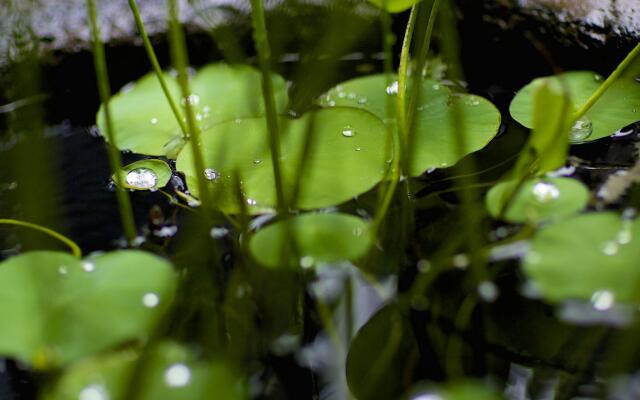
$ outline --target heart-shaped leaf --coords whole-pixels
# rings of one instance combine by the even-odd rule
[[[413,158],[410,168],[411,176],[419,176],[430,168],[442,168],[451,166],[468,154],[481,149],[497,134],[501,121],[500,113],[492,103],[485,99],[476,95],[454,93],[446,86],[432,80],[424,80],[421,95],[421,104],[417,105],[413,148]],[[320,104],[325,107],[341,106],[363,108],[396,127],[395,104],[398,90],[396,77],[389,86],[385,75],[373,75],[344,82],[327,92],[320,100]],[[452,123],[454,103],[457,104],[461,119],[460,123],[465,143],[464,151],[461,155],[457,148],[454,127]],[[393,96],[392,114],[387,117],[387,96]]]
[[[144,369],[140,375],[140,381],[134,383],[136,398],[143,400],[197,400],[206,398],[215,392],[216,398],[233,400],[247,398],[246,390],[242,381],[228,368],[220,363],[197,361],[190,351],[175,343],[165,342],[152,349],[145,361]],[[134,349],[119,352],[84,360],[72,365],[60,379],[45,392],[44,400],[122,399],[126,397],[136,363],[140,362],[138,354]]]
[[[523,183],[503,216],[504,220],[515,223],[533,222],[535,223],[549,219],[563,217],[579,212],[587,205],[589,198],[589,190],[585,185],[575,179],[565,178],[545,178],[529,180]],[[487,193],[486,203],[489,213],[494,217],[498,217],[517,186],[517,181],[510,181],[497,184]]]
[[[605,293],[610,302],[617,301],[637,304],[640,300],[640,270],[637,265],[640,254],[640,220],[625,219],[612,212],[602,212],[579,215],[544,227],[537,232],[531,242],[531,247],[524,261],[524,269],[544,298],[553,302],[573,299],[580,300],[589,300]]]
[[[165,155],[174,159],[182,146],[182,131],[162,90],[157,78],[154,74],[148,74],[131,86],[127,85],[124,90],[114,96],[110,103],[112,118],[118,147],[122,150],[127,149],[136,153],[154,155]],[[175,78],[168,74],[164,74],[167,85],[173,99],[180,109],[179,111],[184,119],[184,106],[187,101],[193,107],[199,127],[204,130],[220,122],[241,118],[264,115],[264,108],[261,91],[261,74],[251,66],[216,63],[202,68],[193,78],[191,84],[192,95],[185,99],[181,99],[179,86]],[[280,114],[286,110],[288,99],[286,83],[280,76],[272,75],[277,109]],[[104,108],[100,107],[97,117],[97,122],[100,129],[105,132]]]
[[[267,267],[277,268],[281,260],[281,252],[286,238],[291,239],[300,258],[290,261],[293,266],[311,267],[319,263],[329,263],[343,261],[354,260],[365,255],[370,246],[371,240],[368,231],[368,224],[360,218],[344,214],[317,213],[298,216],[286,221],[281,221],[260,230],[251,239],[249,247],[254,258]]]
[[[120,169],[121,179],[125,188],[135,190],[156,190],[165,186],[170,180],[172,173],[170,166],[164,161],[156,159],[145,159],[126,165]],[[112,177],[114,181],[116,180]]]
[[[280,118],[281,163],[285,192],[289,197],[294,190],[298,174],[303,173],[295,207],[303,209],[323,208],[344,202],[370,189],[382,179],[387,166],[385,159],[385,128],[380,120],[368,112],[347,108],[337,108],[328,110],[321,110],[296,119]],[[210,187],[217,198],[216,205],[226,212],[235,213],[239,211],[232,176],[237,172],[242,180],[242,189],[251,213],[256,213],[273,208],[276,204],[276,192],[268,141],[266,120],[262,118],[250,118],[222,123],[202,133],[202,148],[206,167],[205,171],[194,171],[191,149],[185,148],[177,160],[177,169],[185,173],[190,190],[197,195],[196,174],[206,174]],[[304,150],[308,130],[313,130],[303,168],[300,163]]]
[[[617,80],[608,89],[568,133],[570,139],[572,143],[588,142],[609,136],[630,124],[640,120],[640,85],[635,79],[640,71],[635,67],[626,72]],[[510,112],[513,118],[521,124],[529,128],[533,128],[533,93],[538,85],[549,84],[554,86],[559,90],[566,88],[569,92],[574,108],[571,112],[577,111],[602,84],[603,78],[593,72],[587,71],[572,71],[549,77],[537,78],[520,90],[513,100],[510,106]]]
[[[172,300],[175,283],[175,274],[170,264],[159,257],[139,251],[117,251],[82,260],[64,253],[40,251],[22,254],[0,263],[0,318],[3,322],[3,327],[0,331],[0,355],[15,358],[41,369],[63,365],[80,358],[113,347],[126,341],[144,339],[150,334]]]

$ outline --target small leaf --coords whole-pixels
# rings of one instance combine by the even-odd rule
[[[414,150],[414,156],[410,172],[412,176],[419,176],[428,169],[450,167],[460,160],[463,156],[483,148],[497,133],[500,126],[501,117],[499,111],[487,100],[478,96],[467,94],[455,94],[447,87],[433,80],[424,80],[421,96],[421,104],[417,105]],[[396,127],[395,110],[397,90],[397,81],[393,80],[391,84],[387,86],[387,77],[383,75],[373,75],[341,83],[320,98],[320,104],[325,107],[339,106],[360,108],[368,111]],[[461,124],[465,141],[464,155],[459,154],[452,125],[452,105],[455,101],[463,120]],[[392,95],[392,114],[387,118],[387,98]]]
[[[150,73],[139,80],[131,87],[115,95],[110,103],[117,146],[122,150],[128,149],[136,153],[152,155],[165,155],[170,158],[175,158],[181,146],[182,131],[155,75]],[[263,115],[264,109],[261,92],[261,74],[251,66],[216,63],[202,68],[192,79],[191,85],[192,95],[182,100],[177,80],[169,74],[165,74],[165,79],[172,97],[179,108],[184,119],[184,103],[189,102],[193,108],[197,122],[202,130],[224,121]],[[288,99],[286,83],[281,77],[274,74],[272,78],[274,86],[277,111],[281,113],[286,110]],[[97,116],[98,127],[104,132],[105,128],[104,110],[101,106]]]
[[[389,12],[394,13],[398,13],[406,10],[410,8],[421,0],[368,0],[377,6],[382,8],[384,6]]]
[[[156,190],[165,186],[170,180],[172,173],[170,166],[164,161],[156,159],[145,159],[127,165],[121,168],[120,173],[124,188],[135,190]],[[113,176],[112,180],[116,181]]]
[[[365,255],[371,244],[370,235],[368,231],[368,224],[360,218],[344,214],[339,214],[317,213],[319,214],[307,214],[299,216],[267,226],[256,233],[251,239],[249,247],[254,258],[263,265],[274,268],[278,267],[281,260],[281,252],[288,233],[295,246],[288,251],[297,251],[299,258],[290,260],[292,266],[312,267],[320,263],[332,263],[342,261],[355,260]]]
[[[575,133],[572,142],[579,143],[592,141],[609,136],[628,125],[640,120],[640,84],[635,80],[639,68],[635,67],[626,72],[616,81],[612,85],[577,123],[579,126],[572,128]],[[603,79],[594,72],[588,71],[572,71],[549,77],[537,78],[520,90],[513,100],[510,106],[510,112],[514,119],[527,128],[533,128],[533,94],[536,87],[545,84],[550,85],[561,91],[565,86],[570,94],[571,100],[574,106],[569,112],[573,113],[589,99],[602,83]],[[571,133],[567,132],[571,139]]]
[[[607,293],[611,301],[636,304],[640,303],[640,271],[637,267],[640,256],[640,220],[624,219],[612,211],[579,215],[544,227],[537,232],[531,242],[531,247],[524,260],[524,269],[544,298],[552,302],[559,302],[572,299],[579,300],[591,300],[596,294]]]
[[[175,286],[175,274],[170,264],[161,258],[139,251],[117,251],[81,260],[67,254],[47,251],[39,251],[19,255],[0,263],[0,318],[3,322],[3,327],[0,331],[0,355],[18,359],[42,370],[63,365],[88,355],[108,349],[131,340],[142,340],[148,337],[172,300]]]
[[[529,180],[523,183],[503,216],[504,220],[515,223],[521,223],[530,222],[537,223],[545,220],[569,216],[585,208],[589,199],[589,190],[585,185],[575,179],[565,178],[544,178]],[[487,209],[492,216],[498,218],[506,202],[510,199],[513,192],[517,187],[517,181],[507,181],[495,185],[488,193],[486,199]]]
[[[385,127],[379,119],[367,112],[348,108],[315,111],[298,119],[280,118],[281,162],[285,193],[290,197],[293,191],[298,174],[302,171],[300,192],[295,207],[303,209],[321,208],[341,203],[369,190],[381,180],[388,165],[385,161]],[[186,148],[177,159],[177,169],[184,172],[191,192],[197,196],[197,174],[205,174],[216,199],[216,205],[225,212],[236,213],[240,210],[234,188],[232,177],[234,173],[240,173],[242,189],[250,212],[257,213],[269,210],[276,205],[276,194],[265,118],[247,118],[220,124],[204,132],[202,136],[202,150],[204,154],[205,171],[194,171],[191,150]],[[304,161],[304,169],[299,165],[309,124],[313,124],[313,133],[309,153]]]
[[[140,376],[140,381],[134,383],[136,398],[142,400],[197,400],[205,398],[212,393],[216,393],[216,398],[234,400],[247,398],[246,390],[242,381],[228,368],[221,363],[197,361],[190,351],[176,343],[164,342],[150,351]],[[136,363],[140,361],[136,350],[126,350],[119,352],[87,359],[72,365],[45,393],[44,400],[106,399],[123,399],[127,394]],[[88,394],[95,394],[92,398]]]

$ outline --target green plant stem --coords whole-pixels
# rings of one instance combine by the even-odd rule
[[[82,252],[80,248],[74,241],[67,237],[55,231],[40,225],[24,221],[17,220],[11,219],[0,219],[0,224],[11,225],[19,226],[28,228],[39,231],[48,235],[58,240],[68,246],[71,251],[73,255],[79,258],[82,257]]]
[[[402,154],[400,158],[405,159],[408,149],[405,141],[407,124],[406,115],[406,102],[407,82],[409,62],[409,54],[419,8],[418,2],[412,6],[408,22],[406,28],[401,51],[398,75],[398,88],[396,110],[396,114],[398,130],[398,136]]]
[[[97,19],[97,10],[95,4],[95,0],[87,0],[88,8],[88,16],[91,27],[91,31],[93,46],[94,63],[96,72],[99,94],[104,107],[104,112],[108,142],[107,144],[110,167],[116,183],[116,193],[121,221],[126,239],[129,243],[133,242],[136,236],[136,230],[132,207],[129,196],[124,188],[122,175],[118,172],[121,167],[121,157],[116,145],[115,133],[111,116],[109,103],[111,95],[110,85],[107,71],[105,51],[101,38],[100,31]]]
[[[129,5],[134,16],[135,22],[143,42],[145,50],[164,94],[175,117],[181,129],[184,138],[187,139],[189,131],[185,123],[177,105],[171,95],[158,60],[147,33],[138,8],[136,0],[129,0]]]
[[[287,213],[288,209],[284,191],[282,176],[282,170],[280,162],[281,153],[278,120],[274,97],[273,85],[270,73],[270,64],[271,53],[269,45],[265,18],[263,0],[251,0],[252,10],[253,35],[262,77],[262,91],[265,108],[272,164],[276,189],[277,201],[277,209],[282,214]]]
[[[205,218],[210,222],[211,216],[208,208],[212,206],[211,195],[204,173],[205,169],[204,157],[201,148],[201,134],[200,129],[196,121],[194,111],[190,99],[191,93],[187,68],[188,64],[188,56],[186,52],[186,42],[183,31],[178,18],[179,12],[178,6],[176,0],[168,0],[170,33],[170,38],[173,60],[178,76],[178,82],[180,86],[182,96],[185,100],[185,108],[188,132],[191,139],[191,147],[194,166],[196,171],[198,190],[200,194],[201,201]]]
[[[640,54],[640,42],[625,58],[614,71],[587,100],[573,116],[574,122],[583,117],[599,99],[609,88],[623,73],[626,69]]]

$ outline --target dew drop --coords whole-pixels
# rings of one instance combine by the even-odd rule
[[[593,130],[593,125],[591,121],[588,117],[584,116],[575,122],[570,131],[569,138],[571,142],[576,143],[582,142],[588,138],[592,134]]]
[[[191,377],[191,371],[187,365],[183,364],[174,364],[165,370],[164,378],[167,385],[171,387],[183,387],[189,384]]]
[[[68,267],[64,265],[62,265],[58,267],[58,273],[63,276],[66,276],[68,273]]]
[[[560,197],[560,192],[558,188],[554,185],[550,183],[544,182],[539,182],[534,185],[532,191],[533,195],[536,201],[540,203],[548,203],[557,199]]]
[[[337,103],[333,100],[329,100],[331,101],[327,101],[329,102],[327,103],[329,107],[334,107],[336,104]]]
[[[188,105],[194,106],[198,105],[200,101],[200,97],[196,94],[192,94],[182,100],[182,104],[185,105],[190,104]]]
[[[355,151],[360,151],[363,149],[359,146],[355,148]]]
[[[605,311],[611,309],[615,303],[615,299],[613,293],[607,290],[600,290],[593,293],[591,299],[591,303],[595,309],[601,311]]]
[[[398,91],[398,81],[394,81],[393,83],[386,88],[386,93],[389,95],[397,95]]]
[[[150,308],[154,308],[160,303],[160,299],[158,295],[150,292],[143,295],[142,299],[142,303],[145,307]]]
[[[473,96],[467,96],[466,99],[465,103],[470,106],[476,106],[480,105],[480,101],[477,97]]]
[[[362,97],[360,98],[359,98],[357,102],[358,102],[359,105],[363,105],[367,104],[368,100],[366,97]]]
[[[101,385],[96,384],[92,384],[82,389],[79,394],[78,400],[109,400],[109,394],[105,387]]]
[[[157,184],[158,178],[156,174],[153,170],[146,168],[135,168],[127,173],[126,178],[126,182],[128,186],[137,189],[151,189],[155,188]]]
[[[350,100],[355,100],[357,97],[356,93],[351,92],[351,94],[350,92],[347,96],[347,98]]]
[[[355,136],[356,133],[352,126],[348,125],[342,129],[342,135],[345,137],[351,137]]]
[[[604,244],[602,248],[603,253],[608,256],[613,256],[617,254],[619,249],[618,243],[612,241]]]
[[[246,201],[247,204],[251,206],[253,206],[257,205],[257,201],[253,199],[249,198],[247,198]]]
[[[154,125],[158,124],[158,118],[154,118],[156,117],[152,118],[151,118],[150,122],[153,126]]]
[[[204,170],[204,172],[205,178],[210,181],[214,181],[218,179],[220,177],[220,173],[216,170],[211,168],[208,168]]]
[[[253,163],[257,165],[261,164],[262,162],[262,160],[257,159],[256,161],[255,159]]]
[[[82,269],[86,272],[93,272],[95,269],[95,265],[93,262],[89,261],[83,261],[82,264]]]
[[[432,89],[437,91],[440,90],[441,86],[438,84],[434,84],[433,86],[432,84]]]
[[[597,82],[599,82],[603,80],[603,77],[602,76],[598,74],[594,74],[594,80]]]

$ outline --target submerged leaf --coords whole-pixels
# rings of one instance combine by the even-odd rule
[[[175,274],[170,264],[159,257],[139,251],[117,251],[82,260],[67,254],[47,251],[38,251],[17,256],[0,263],[0,318],[3,322],[3,327],[0,331],[0,355],[18,359],[40,369],[60,366],[88,355],[111,348],[127,341],[144,339],[148,337],[171,302],[174,294]]]
[[[635,80],[639,68],[635,67],[626,72],[616,81],[612,85],[583,117],[577,121],[567,134],[573,143],[588,142],[609,136],[628,125],[640,120],[640,84]],[[603,78],[590,71],[572,71],[549,77],[537,78],[520,90],[513,100],[510,106],[510,112],[514,119],[526,127],[533,128],[533,93],[537,86],[544,84],[551,85],[562,91],[564,86],[568,89],[574,108],[568,112],[574,112],[587,101],[602,83]]]
[[[170,180],[172,173],[170,166],[164,161],[156,159],[145,159],[127,165],[121,168],[120,173],[124,188],[135,190],[156,190],[165,186]],[[112,177],[114,181],[116,180]]]
[[[371,244],[371,239],[368,230],[368,224],[360,218],[344,214],[339,214],[317,213],[319,214],[307,214],[291,218],[287,221],[281,221],[260,230],[251,239],[249,247],[254,258],[263,265],[274,268],[279,266],[285,238],[289,238],[293,243],[287,242],[288,248],[284,251],[295,252],[300,257],[289,261],[294,266],[299,265],[306,268],[314,266],[320,263],[329,263],[343,261],[354,260],[365,255]]]
[[[577,180],[568,178],[543,178],[541,179],[532,179],[524,182],[510,204],[503,216],[504,220],[515,223],[531,222],[535,223],[545,220],[568,216],[578,212],[586,207],[590,195],[587,187]],[[486,203],[489,213],[494,217],[499,217],[503,209],[517,187],[517,181],[509,181],[497,184],[487,193]]]
[[[536,233],[531,243],[531,248],[524,260],[524,269],[544,298],[552,302],[559,302],[565,300],[598,300],[598,296],[606,294],[609,307],[615,302],[640,304],[640,269],[637,268],[640,257],[640,220],[625,219],[613,212],[602,212],[579,215],[544,227]],[[602,299],[598,305],[604,309]]]
[[[110,104],[117,146],[122,150],[127,149],[136,153],[152,155],[165,155],[174,159],[182,146],[181,139],[183,134],[180,127],[155,75],[151,73],[138,80],[132,87],[128,87],[113,97]],[[216,63],[207,66],[198,71],[191,83],[192,95],[185,99],[181,99],[179,86],[175,78],[168,74],[164,75],[169,90],[184,119],[184,106],[187,102],[193,107],[197,122],[202,130],[224,121],[263,115],[264,107],[261,92],[261,74],[251,66]],[[274,86],[277,111],[281,113],[285,111],[288,101],[287,87],[283,78],[274,74],[272,78]],[[100,107],[97,117],[97,123],[101,130],[105,131],[104,107]]]
[[[281,162],[285,193],[290,197],[296,185],[296,179],[301,172],[299,193],[294,207],[302,209],[321,208],[341,203],[369,190],[381,180],[388,166],[385,162],[385,127],[379,119],[367,112],[348,108],[315,111],[298,119],[280,118]],[[216,199],[216,205],[224,211],[231,213],[239,212],[238,196],[234,189],[232,175],[239,173],[244,197],[250,213],[258,213],[276,207],[275,186],[265,118],[247,118],[220,124],[204,132],[202,136],[202,150],[204,154],[205,171],[194,171],[191,149],[183,151],[177,161],[177,169],[185,173],[190,190],[197,196],[197,174],[204,174]],[[309,128],[313,131],[307,155],[300,165]]]
[[[501,120],[500,113],[492,103],[481,97],[469,94],[455,94],[446,86],[432,80],[424,80],[421,95],[421,100],[416,109],[413,158],[410,168],[410,174],[416,177],[431,168],[439,168],[450,167],[468,154],[481,149],[497,134]],[[320,100],[321,105],[326,107],[341,106],[365,109],[395,127],[395,107],[398,82],[394,81],[388,86],[386,75],[373,75],[344,82],[327,92]],[[454,102],[457,106],[461,117],[460,123],[465,143],[463,155],[458,152],[452,118]],[[393,96],[392,114],[387,117],[387,98]]]

